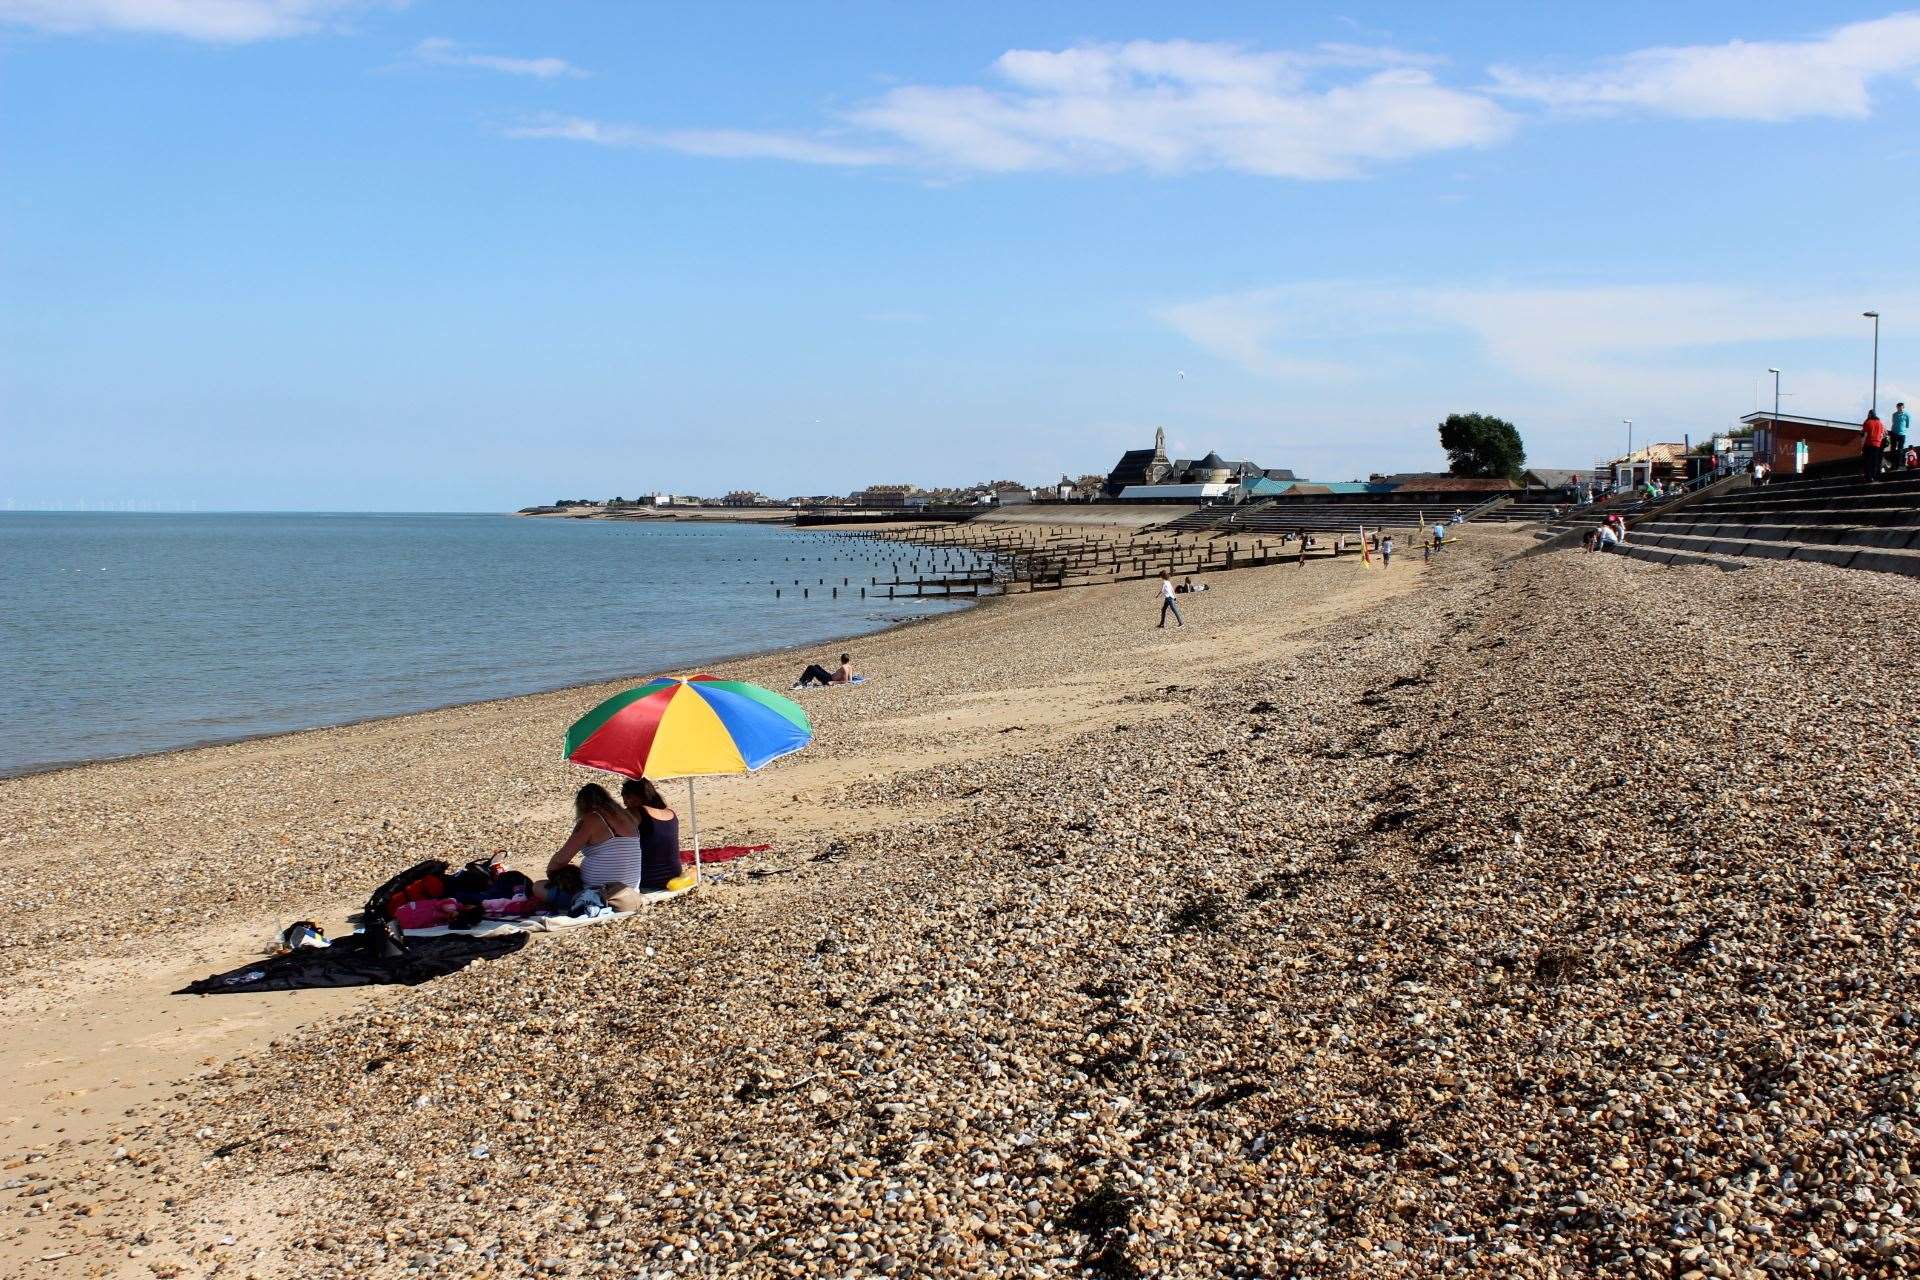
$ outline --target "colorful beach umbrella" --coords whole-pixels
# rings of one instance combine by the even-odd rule
[[[607,699],[573,724],[567,732],[565,756],[569,761],[629,777],[688,778],[696,880],[700,873],[700,850],[692,779],[698,777],[749,772],[810,744],[813,727],[804,709],[789,699],[754,684],[699,674],[685,677],[660,677]]]

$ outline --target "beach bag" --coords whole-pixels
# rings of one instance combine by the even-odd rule
[[[442,860],[426,860],[391,878],[374,890],[364,911],[364,922],[370,927],[393,919],[395,909],[403,903],[422,898],[435,898],[443,896],[444,878],[448,865]]]
[[[533,889],[533,881],[524,873],[517,871],[505,871],[494,877],[487,887],[486,898],[509,898],[519,895],[530,894]]]
[[[322,929],[315,922],[302,920],[290,925],[281,931],[276,940],[283,951],[322,948],[330,945]]]
[[[458,871],[445,877],[444,894],[458,899],[465,904],[477,903],[488,897],[502,896],[489,891],[499,872],[492,862],[483,859],[472,861]]]

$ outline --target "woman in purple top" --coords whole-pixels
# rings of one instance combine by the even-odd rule
[[[638,824],[641,847],[641,880],[638,888],[645,893],[663,889],[682,872],[676,814],[649,780],[641,778],[627,780],[622,787],[622,803]]]

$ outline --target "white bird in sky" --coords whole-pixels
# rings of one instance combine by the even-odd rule
[[[1177,371],[1180,380],[1185,380],[1186,376],[1184,370],[1180,370],[1182,371]]]

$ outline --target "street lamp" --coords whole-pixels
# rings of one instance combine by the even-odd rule
[[[1625,463],[1628,467],[1629,485],[1633,483],[1634,466],[1632,460],[1632,419],[1621,419],[1627,430]]]
[[[1877,416],[1877,371],[1878,339],[1880,323],[1880,314],[1875,310],[1870,310],[1862,313],[1863,318],[1871,318],[1874,323],[1872,391],[1870,401],[1870,412],[1871,416]]]
[[[1774,402],[1773,419],[1766,434],[1767,455],[1771,466],[1772,444],[1779,430],[1780,400],[1781,396],[1780,387],[1781,370],[1770,366],[1767,371],[1774,376]],[[1754,456],[1758,459],[1759,455],[1757,447]]]

